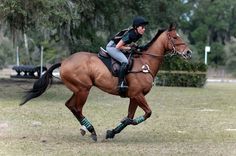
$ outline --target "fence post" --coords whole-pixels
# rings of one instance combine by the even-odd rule
[[[43,68],[43,46],[41,46],[41,51],[40,49],[41,54],[41,58],[40,71],[40,78],[42,76]]]
[[[30,56],[28,46],[28,39],[26,34],[24,32],[24,39],[26,51],[27,59],[28,59],[28,63],[32,63],[30,59]]]
[[[19,66],[19,47],[17,45],[16,52],[16,65]]]

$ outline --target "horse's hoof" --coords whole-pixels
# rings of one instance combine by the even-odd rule
[[[83,126],[80,128],[80,132],[83,137],[86,133],[86,128],[87,127]]]
[[[83,137],[86,133],[86,131],[82,129],[80,129],[80,132]]]
[[[106,139],[110,139],[109,138],[111,139],[114,138],[115,134],[112,130],[107,130],[106,135]]]
[[[92,137],[93,141],[97,142],[97,135],[95,134],[91,134],[91,139]]]

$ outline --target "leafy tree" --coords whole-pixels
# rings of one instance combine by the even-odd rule
[[[13,56],[13,48],[11,47],[11,43],[8,39],[4,38],[0,44],[0,69],[6,65],[8,64],[12,64],[13,63],[13,59],[11,58],[15,58]],[[1,39],[1,34],[0,37]]]
[[[151,0],[147,1],[143,0],[122,0],[118,1],[102,0],[46,0],[0,0],[0,28],[6,35],[12,39],[15,45],[19,45],[22,50],[24,47],[24,33],[28,36],[30,56],[28,56],[34,64],[38,62],[39,50],[42,45],[45,47],[45,54],[50,63],[77,51],[86,51],[97,52],[100,46],[105,46],[109,38],[118,31],[132,24],[133,16],[142,15],[148,19],[150,23],[147,27],[147,31],[141,41],[148,42],[155,34],[158,28],[166,28],[172,22],[177,22],[184,36],[189,39],[192,48],[195,52],[194,56],[203,62],[204,58],[204,49],[205,45],[210,45],[212,52],[209,56],[209,63],[215,66],[227,64],[228,53],[233,53],[233,49],[226,53],[224,46],[231,41],[232,36],[236,36],[236,0],[227,0],[223,1],[219,0]],[[1,25],[7,26],[9,29],[2,29]]]
[[[226,53],[226,67],[227,71],[233,73],[234,76],[236,76],[236,52],[235,48],[236,50],[236,39],[234,38],[233,37],[231,41],[226,43],[226,45],[224,49]]]
[[[223,45],[218,42],[215,42],[211,44],[211,53],[207,56],[209,56],[209,60],[210,60],[209,64],[216,67],[221,65],[225,65],[226,56]]]

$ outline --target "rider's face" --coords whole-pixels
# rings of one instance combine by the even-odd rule
[[[138,27],[137,28],[137,32],[142,35],[144,34],[145,30],[145,26],[140,26]]]

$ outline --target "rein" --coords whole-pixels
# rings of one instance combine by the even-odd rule
[[[143,52],[136,52],[133,54],[146,55],[147,55],[155,57],[164,57],[166,55],[158,55],[146,52],[142,53]]]
[[[177,51],[176,48],[176,46],[181,45],[187,45],[184,43],[174,43],[173,37],[171,37],[169,32],[167,32],[168,42],[169,43],[171,44],[172,48],[171,48],[172,50],[168,53],[164,55],[161,55],[153,54],[149,52],[143,52],[145,53],[139,52],[134,52],[134,54],[145,55],[151,56],[153,57],[157,57],[158,59],[158,57],[162,58],[170,55],[171,56],[178,55],[182,55],[182,53]],[[128,71],[128,73],[148,73],[152,76],[153,80],[154,83],[155,77],[153,73],[152,73],[148,64],[144,64],[142,67],[142,69],[137,71]]]
[[[167,32],[168,42],[169,43],[171,44],[172,48],[171,48],[172,50],[168,53],[164,55],[158,55],[147,52],[141,53],[143,52],[134,52],[137,54],[143,55],[147,55],[155,57],[163,57],[171,55],[170,56],[178,55],[182,55],[182,52],[178,52],[176,49],[176,46],[182,45],[186,45],[187,44],[183,42],[179,43],[174,43],[173,36],[172,38],[169,32]],[[186,48],[183,50],[184,51]]]

